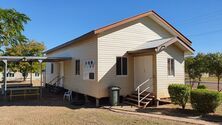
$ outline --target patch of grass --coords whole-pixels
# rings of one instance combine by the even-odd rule
[[[194,110],[192,108],[190,103],[188,103],[185,110],[182,110],[178,105],[170,104],[164,105],[157,107],[150,107],[146,109],[139,109],[138,112],[148,113],[162,115],[173,116],[186,118],[199,119],[200,119],[211,122],[222,122],[222,105],[221,105],[217,108],[215,113],[211,113],[206,115],[202,115]]]
[[[204,82],[216,82],[217,84],[217,77],[203,77],[200,79]],[[222,80],[219,81],[222,82]]]
[[[0,119],[0,124],[17,125],[31,125],[29,124],[36,125],[63,125],[82,124],[86,125],[90,124],[95,125],[129,125],[159,125],[163,124],[178,125],[187,125],[187,123],[184,123],[166,120],[153,118],[149,118],[141,116],[135,116],[127,114],[121,114],[102,109],[92,108],[79,108],[73,109],[66,107],[60,107],[38,106],[2,106],[4,107],[0,107],[0,112],[4,112],[5,113],[0,113],[1,121]]]
[[[212,82],[217,83],[217,77],[202,77],[201,80],[201,82]],[[184,79],[188,82],[189,82],[189,78],[187,77]],[[222,82],[222,79],[219,81]]]

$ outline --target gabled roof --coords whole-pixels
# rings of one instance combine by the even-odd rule
[[[183,51],[187,54],[193,54],[193,53],[195,50],[191,47],[183,42],[177,37],[170,37],[172,38],[157,39],[159,40],[148,41],[145,43],[127,52],[130,53],[135,53],[142,52],[144,50],[155,49],[156,52],[162,51],[162,50],[175,43],[176,45],[182,49],[183,49]]]
[[[153,10],[151,11],[134,16],[120,21],[103,27],[95,30],[93,30],[77,38],[67,42],[58,46],[53,48],[46,51],[45,52],[45,53],[49,53],[57,50],[58,49],[62,48],[74,43],[85,39],[90,38],[99,34],[106,31],[122,25],[128,23],[142,18],[147,16],[152,15],[158,20],[164,24],[162,25],[164,25],[174,32],[180,39],[190,46],[192,42],[181,33],[175,28],[170,24],[154,11]]]

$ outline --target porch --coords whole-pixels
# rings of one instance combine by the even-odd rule
[[[127,95],[125,101],[127,104],[136,105],[140,107],[145,107],[150,104],[154,104],[159,105],[159,100],[169,98],[168,89],[168,85],[174,83],[179,83],[184,84],[184,56],[188,54],[192,54],[193,52],[192,48],[190,48],[179,39],[176,37],[172,37],[174,38],[169,38],[156,40],[145,43],[143,45],[139,46],[134,49],[127,52],[127,53],[133,60],[133,75],[134,79],[133,83],[134,87],[132,94]]]
[[[22,56],[0,56],[0,62],[1,60],[4,64],[3,67],[4,71],[3,76],[3,82],[1,90],[3,95],[8,96],[9,94],[10,98],[17,96],[23,96],[24,98],[27,96],[37,96],[42,97],[42,89],[45,85],[45,79],[46,77],[43,78],[43,76],[45,76],[44,72],[42,72],[46,70],[43,67],[43,63],[50,62],[61,62],[73,59],[70,57],[40,57]],[[28,62],[32,67],[34,62],[38,62],[40,66],[40,79],[39,84],[35,84],[35,86],[33,86],[33,79],[31,74],[30,78],[30,81],[25,83],[26,84],[22,84],[18,82],[9,83],[8,81],[7,74],[9,70],[8,69],[8,64],[11,63],[17,63],[21,62]],[[32,69],[30,72],[32,73]]]

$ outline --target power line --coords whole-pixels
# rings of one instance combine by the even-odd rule
[[[204,32],[195,34],[187,35],[185,36],[192,37],[201,36],[205,35],[209,35],[214,33],[218,33],[222,32],[222,29],[218,29],[216,30],[211,31],[207,32]]]
[[[217,17],[222,15],[222,9],[214,11],[212,11],[207,14],[206,13],[204,14],[194,16],[178,22],[181,22],[181,24],[189,22],[192,22],[194,19],[196,21],[198,19],[202,19],[200,18],[205,19],[209,19],[209,17],[215,17],[216,16]]]

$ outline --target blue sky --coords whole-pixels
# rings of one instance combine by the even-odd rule
[[[185,35],[193,42],[193,48],[198,52],[222,52],[222,42],[221,38],[222,34],[222,7],[221,9],[222,1],[220,0],[0,0],[0,8],[13,8],[20,12],[24,13],[32,19],[25,27],[25,34],[28,38],[43,42],[44,42],[48,49],[72,39],[92,30],[134,15],[145,12],[150,10],[154,10]]]

